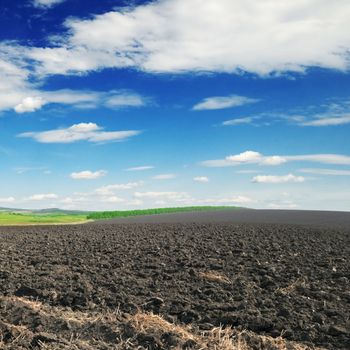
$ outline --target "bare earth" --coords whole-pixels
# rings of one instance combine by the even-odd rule
[[[268,350],[335,349],[350,349],[350,283],[350,213],[242,210],[205,213],[187,213],[113,220],[108,222],[68,226],[0,227],[0,350],[49,349],[107,350],[114,349],[194,349],[239,350],[262,349]]]
[[[322,211],[290,210],[265,210],[243,209],[228,209],[224,210],[203,212],[193,212],[175,213],[156,215],[141,216],[120,218],[109,220],[99,221],[98,224],[105,223],[194,223],[252,223],[285,224],[308,225],[327,227],[337,227],[350,228],[350,212]]]

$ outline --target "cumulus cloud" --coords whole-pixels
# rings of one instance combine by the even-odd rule
[[[320,175],[324,175],[343,176],[350,176],[350,170],[329,169],[320,168],[304,168],[299,170],[300,172],[312,174]]]
[[[199,0],[166,0],[152,2],[132,8],[115,10],[86,19],[73,18],[65,21],[69,34],[61,38],[61,47],[35,48],[30,50],[31,58],[37,60],[39,70],[44,74],[70,73],[95,70],[107,67],[134,67],[151,72],[239,72],[244,71],[265,75],[275,72],[295,71],[300,72],[311,66],[334,69],[345,70],[349,68],[348,52],[350,47],[350,36],[348,28],[348,19],[350,15],[350,4],[345,1],[333,1],[303,0],[283,2],[276,0],[269,0],[262,2],[254,0],[208,0],[204,2]]]
[[[193,181],[203,183],[207,183],[209,182],[209,178],[205,176],[196,176],[198,177],[194,177],[193,180]]]
[[[259,100],[237,95],[233,95],[229,96],[221,96],[205,98],[204,100],[195,105],[192,109],[195,110],[212,110],[225,109],[240,106],[247,104],[258,102]]]
[[[23,133],[18,135],[18,137],[25,137],[32,138],[38,142],[43,143],[71,143],[81,141],[86,141],[96,143],[100,143],[114,141],[122,141],[134,136],[138,135],[142,132],[136,130],[120,131],[104,131],[103,128],[94,123],[83,123],[75,124],[67,128],[57,129],[39,132],[29,132]]]
[[[242,165],[247,164],[251,164],[266,165],[275,166],[283,164],[290,161],[304,161],[321,163],[328,164],[338,164],[343,165],[350,164],[350,156],[345,155],[333,154],[323,154],[301,155],[294,155],[282,156],[278,155],[266,156],[258,152],[254,151],[246,151],[239,154],[233,155],[228,156],[223,159],[210,160],[204,161],[200,164],[207,167],[225,167]]]
[[[252,182],[257,183],[268,183],[272,184],[285,183],[292,182],[297,183],[304,182],[305,178],[301,176],[296,176],[292,174],[288,174],[288,175],[279,176],[275,175],[258,175],[254,177],[253,176]]]
[[[161,174],[151,177],[156,180],[164,180],[173,179],[177,176],[174,174]]]
[[[34,0],[33,3],[34,6],[36,7],[45,8],[49,8],[54,6],[65,1],[66,0]]]
[[[35,194],[29,197],[25,198],[25,200],[30,201],[39,201],[52,199],[56,199],[59,197],[55,194],[53,193],[50,193],[46,194]]]
[[[23,99],[22,102],[14,107],[15,111],[18,113],[33,112],[39,109],[46,103],[44,99],[40,97],[27,97]]]
[[[71,173],[70,176],[72,179],[77,180],[92,180],[100,178],[106,175],[107,173],[107,171],[103,170],[96,171],[94,172],[89,170],[85,170],[87,171],[75,172]]]
[[[148,165],[144,166],[142,166],[132,167],[124,169],[126,171],[143,171],[147,170],[154,169],[154,166]]]

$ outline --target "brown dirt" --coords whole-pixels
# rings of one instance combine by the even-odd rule
[[[350,232],[345,229],[325,229],[287,225],[217,223],[213,224],[142,224],[120,225],[115,224],[41,227],[0,228],[0,349],[186,349],[312,349],[316,347],[328,349],[350,349],[349,314],[350,295],[349,280]]]

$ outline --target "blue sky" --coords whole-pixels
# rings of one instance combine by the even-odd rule
[[[97,210],[193,205],[236,205],[259,208],[350,210],[350,30],[349,26],[350,4],[346,1],[299,0],[294,2],[239,0],[164,0],[160,1],[60,0],[3,0],[0,12],[0,181],[0,206],[34,208],[52,207]]]

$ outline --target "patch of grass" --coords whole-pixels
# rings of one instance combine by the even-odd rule
[[[5,212],[0,212],[0,225],[25,225],[48,224],[61,224],[78,223],[83,222],[87,220],[87,216],[79,214],[63,214],[49,213],[41,214],[27,213]]]
[[[181,207],[163,208],[145,209],[135,210],[115,211],[111,211],[95,212],[88,215],[87,218],[95,220],[108,219],[114,218],[135,216],[146,215],[152,215],[168,213],[185,212],[211,211],[215,210],[230,209],[236,209],[239,207],[225,206],[193,206],[189,207]]]

